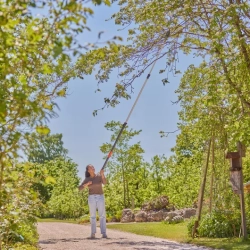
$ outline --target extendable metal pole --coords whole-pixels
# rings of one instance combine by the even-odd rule
[[[150,77],[151,73],[152,72],[157,60],[160,53],[163,48],[163,47],[158,51],[157,55],[157,59],[154,62],[151,68],[149,73],[146,78],[143,85],[142,86],[140,91],[131,109],[126,120],[123,124],[119,133],[108,155],[106,159],[102,168],[102,170],[103,170],[108,162],[109,158],[111,157],[117,143],[122,133],[125,128],[132,113],[140,97],[147,82]]]

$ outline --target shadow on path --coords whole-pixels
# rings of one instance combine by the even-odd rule
[[[152,250],[152,247],[167,247],[167,249],[178,249],[180,250],[180,245],[179,243],[162,241],[162,242],[143,241],[130,241],[127,240],[123,241],[114,241],[105,243],[108,245],[109,244],[125,245],[136,246],[147,246],[144,248],[135,248],[133,249],[148,250]],[[183,246],[182,250],[189,249],[190,249],[191,245],[187,245],[189,246]]]
[[[138,246],[133,249],[144,250],[152,250],[154,246],[156,248],[162,247],[160,248],[164,249],[165,246],[167,250],[168,249],[178,249],[180,250],[180,244],[173,242],[168,242],[164,241],[160,242],[142,241],[134,241],[128,240],[125,238],[118,238],[114,239],[110,238],[105,239],[99,238],[92,239],[88,237],[89,238],[69,238],[53,239],[41,240],[40,239],[39,244],[50,245],[56,244],[60,242],[63,243],[84,242],[91,240],[92,241],[98,241],[102,240],[103,241],[102,245],[109,245],[126,246]],[[186,250],[190,249],[191,245],[183,245],[182,250]]]

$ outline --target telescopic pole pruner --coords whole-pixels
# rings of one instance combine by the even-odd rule
[[[144,87],[145,87],[147,82],[150,77],[151,73],[153,70],[157,60],[158,60],[158,57],[164,46],[161,46],[159,49],[155,60],[154,63],[153,63],[149,73],[146,78],[143,85],[142,86],[134,103],[128,115],[126,120],[123,124],[117,137],[107,157],[101,170],[103,170],[107,164],[109,159],[110,159],[117,143],[122,133],[125,128],[132,113],[143,91]],[[166,35],[168,38],[170,34],[169,30]]]

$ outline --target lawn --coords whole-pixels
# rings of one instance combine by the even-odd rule
[[[66,219],[68,220],[63,220],[51,218],[38,218],[37,216],[37,221],[40,222],[56,222],[69,223],[78,224],[77,220],[71,219],[72,220]]]
[[[187,223],[181,223],[173,225],[167,225],[163,223],[157,222],[151,222],[149,223],[133,223],[107,224],[107,228],[119,230],[141,235],[153,236],[161,238],[169,239],[180,242],[187,242],[189,239],[187,233]]]
[[[151,236],[172,240],[184,243],[188,243],[205,246],[211,247],[216,249],[235,250],[250,250],[250,240],[246,241],[242,241],[242,240],[238,238],[226,239],[225,238],[221,239],[215,238],[217,239],[209,238],[197,238],[193,239],[188,236],[187,226],[187,222],[176,224],[171,225],[160,222],[151,222],[149,223],[127,223],[107,224],[107,228],[123,231],[130,232],[135,234]]]

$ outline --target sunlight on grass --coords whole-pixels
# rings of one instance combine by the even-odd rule
[[[236,238],[229,239],[225,238],[220,239],[216,238],[217,239],[205,238],[202,238],[198,239],[194,239],[192,243],[194,244],[211,247],[218,249],[231,250],[250,250],[250,240],[244,241],[242,239]]]
[[[72,219],[70,220],[62,220],[51,218],[37,218],[37,221],[40,222],[56,222],[71,223],[78,224],[78,223],[77,221]]]
[[[187,222],[176,224],[171,225],[165,224],[161,222],[152,222],[148,223],[142,223],[110,224],[106,225],[109,229],[113,229],[132,233],[141,235],[152,236],[166,239],[180,242],[185,243],[189,243],[198,245],[205,246],[217,249],[232,250],[250,250],[250,240],[244,241],[238,238],[229,239],[207,238],[197,238],[193,239],[188,237]]]
[[[181,223],[179,224],[167,225],[163,223],[159,222],[151,222],[149,223],[134,223],[118,224],[108,225],[107,227],[111,229],[115,229],[119,230],[133,233],[141,235],[146,235],[151,236],[168,239],[180,242],[187,242],[188,240],[187,227],[187,222]]]

